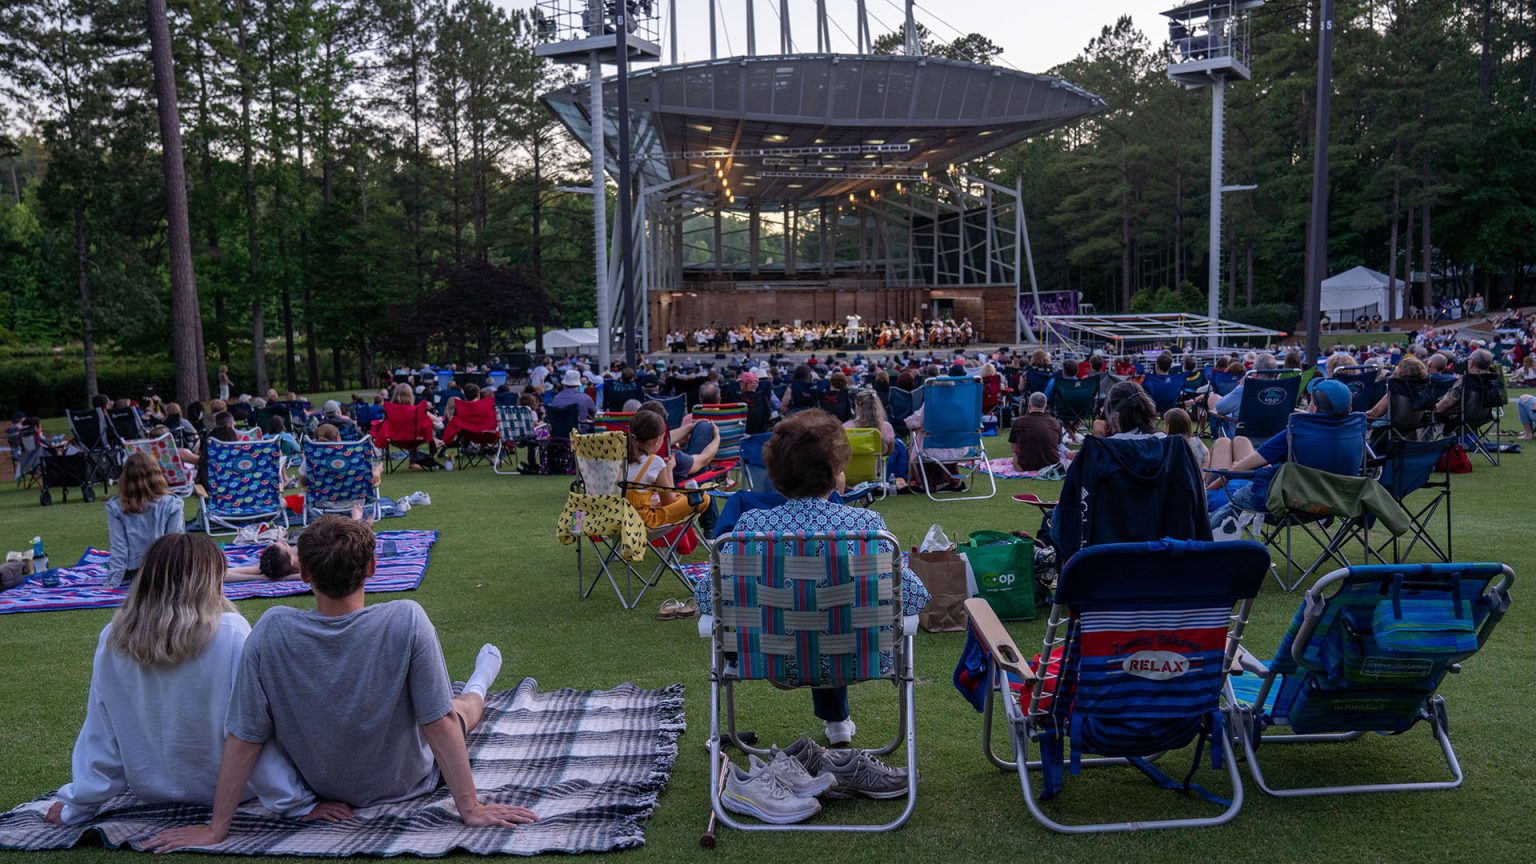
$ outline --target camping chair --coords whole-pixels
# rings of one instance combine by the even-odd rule
[[[304,503],[302,523],[307,525],[311,519],[330,513],[350,514],[354,506],[361,505],[365,516],[374,520],[381,518],[381,504],[373,473],[376,451],[371,439],[365,437],[354,441],[324,442],[308,439],[302,443],[304,464]]]
[[[1199,465],[1182,437],[1119,439],[1088,436],[1064,476],[1060,500],[1039,536],[1057,548],[1057,561],[1066,562],[1082,548],[1108,543],[1142,542],[1165,538],[1207,541],[1212,537]]]
[[[1154,403],[1158,413],[1160,415],[1178,406],[1184,389],[1184,378],[1182,374],[1170,373],[1166,374],[1148,373],[1143,376],[1142,384],[1145,390]]]
[[[669,397],[657,397],[656,401],[660,402],[666,410],[666,417],[668,429],[677,429],[683,424],[687,409],[687,400],[685,394],[680,393]]]
[[[481,398],[477,400],[456,399],[454,403],[454,413],[445,426],[443,439],[447,445],[455,447],[460,457],[460,468],[468,468],[487,461],[493,454],[500,441],[494,400]]]
[[[1024,396],[1038,392],[1045,393],[1055,375],[1053,371],[1029,367],[1024,370]]]
[[[1232,373],[1206,366],[1206,381],[1209,386],[1209,392],[1219,396],[1226,396],[1242,382],[1244,375]],[[1211,411],[1205,399],[1199,400],[1204,411],[1210,437],[1231,437],[1231,424]]]
[[[580,415],[579,406],[570,404],[563,406],[549,406],[545,412],[548,435],[537,440],[536,451],[542,473],[571,475],[578,473],[572,447],[573,437],[577,434]]]
[[[714,425],[720,436],[720,442],[709,473],[714,473],[723,469],[726,475],[740,467],[740,445],[744,436],[749,407],[746,403],[736,403],[708,404],[695,406],[692,415],[695,422],[708,421]]]
[[[281,495],[281,455],[277,438],[262,440],[227,442],[216,439],[209,440],[206,447],[207,487],[196,489],[200,502],[199,520],[205,532],[211,536],[217,526],[235,534],[243,524],[269,522],[287,526],[287,510]]]
[[[923,389],[907,390],[899,388],[893,386],[890,390],[890,406],[888,419],[892,424],[898,436],[905,437],[910,433],[904,422],[918,409],[923,406]]]
[[[945,376],[930,379],[924,383],[923,430],[912,450],[920,466],[925,463],[939,466],[950,480],[960,482],[963,487],[958,495],[942,497],[935,492],[931,482],[923,482],[925,494],[932,501],[982,500],[996,496],[996,477],[984,468],[987,457],[982,436],[980,380],[966,376]],[[975,477],[979,472],[991,486],[987,494],[969,495]],[[938,450],[960,451],[958,455],[951,454],[941,459],[930,453]]]
[[[808,383],[797,381],[791,381],[789,389],[789,400],[787,404],[781,402],[781,410],[785,415],[802,410],[820,406],[822,398],[827,393],[828,385],[825,379],[818,379]]]
[[[1032,668],[984,599],[966,600],[972,633],[986,654],[982,744],[987,758],[1002,770],[1017,770],[1027,808],[1043,826],[1067,834],[1220,825],[1233,819],[1243,804],[1243,790],[1229,735],[1223,730],[1221,700],[1224,686],[1269,562],[1263,546],[1245,541],[1214,543],[1161,540],[1093,546],[1078,553],[1062,569],[1037,665]],[[1068,775],[1078,775],[1083,766],[1134,766],[1161,788],[1194,793],[1223,809],[1218,815],[1097,823],[1063,822],[1048,814],[1042,804],[1063,795]],[[1208,744],[1214,768],[1225,767],[1232,789],[1229,801],[1190,782]],[[1195,744],[1192,763],[1181,783],[1151,764],[1162,753]],[[1002,759],[993,749],[991,729],[997,702],[1001,700],[1014,758]],[[1032,775],[1039,777],[1038,801]]]
[[[39,484],[38,474],[46,449],[39,443],[35,427],[28,427],[18,427],[10,438],[14,478],[19,488],[32,488]]]
[[[1265,664],[1244,650],[1238,657],[1243,673],[1227,679],[1228,728],[1241,747],[1254,781],[1268,794],[1283,797],[1448,789],[1461,785],[1464,775],[1450,740],[1445,699],[1436,692],[1448,673],[1461,672],[1461,664],[1484,646],[1509,607],[1514,572],[1499,563],[1440,563],[1436,564],[1355,566],[1328,573],[1307,591],[1271,662]],[[1273,753],[1269,745],[1352,741],[1372,732],[1389,737],[1404,733],[1420,722],[1428,723],[1452,777],[1448,780],[1320,785],[1280,788],[1267,779],[1258,752]],[[1357,782],[1357,765],[1340,765],[1337,752],[1326,764]],[[1285,727],[1291,734],[1273,734],[1274,727]]]
[[[853,413],[852,400],[848,390],[829,388],[822,393],[817,406],[833,416],[841,422],[845,422],[851,418]]]
[[[610,431],[627,432],[635,415],[635,412],[606,412],[594,415],[592,422],[593,431]]]
[[[88,475],[86,485],[100,483],[104,494],[109,493],[109,484],[116,478],[120,463],[120,451],[111,443],[109,430],[104,414],[96,409],[89,408],[81,410],[67,409],[67,417],[74,442],[85,453]]]
[[[182,460],[173,436],[168,432],[154,439],[128,439],[123,442],[125,453],[146,452],[156,461],[164,476],[171,493],[183,499],[191,496],[195,491],[195,471],[187,466]]]
[[[1285,431],[1299,399],[1301,377],[1298,370],[1275,370],[1249,373],[1245,376],[1238,417],[1232,425],[1233,437],[1239,436],[1248,437],[1256,448],[1273,436]],[[1219,418],[1231,423],[1233,418]]]
[[[1340,367],[1333,375],[1333,379],[1345,384],[1351,395],[1351,412],[1367,412],[1388,392],[1388,379],[1380,378],[1382,368],[1372,365]]]
[[[605,381],[602,391],[602,400],[600,406],[604,412],[622,412],[626,403],[632,399],[641,402],[645,401],[643,390],[637,378],[627,382],[618,379]]]
[[[1377,461],[1380,466],[1379,483],[1402,508],[1410,520],[1408,539],[1393,535],[1374,551],[1378,560],[1404,563],[1421,543],[1439,562],[1450,562],[1452,557],[1451,475],[1440,460],[1455,443],[1455,438],[1447,437],[1438,440],[1420,441],[1394,438],[1387,440],[1385,454]],[[1437,516],[1444,514],[1443,544],[1438,540]],[[1420,491],[1428,493],[1410,503],[1409,496]],[[1384,555],[1389,545],[1391,550],[1390,559]]]
[[[1461,390],[1462,396],[1452,414],[1454,427],[1453,435],[1462,442],[1469,452],[1479,453],[1493,466],[1499,466],[1501,447],[1501,422],[1507,399],[1502,378],[1497,372],[1484,373],[1467,373],[1462,376]]]
[[[112,408],[106,410],[107,421],[112,435],[120,442],[124,442],[142,440],[147,438],[147,432],[137,409],[130,407]]]
[[[739,445],[739,450],[746,489],[759,492],[774,491],[768,476],[763,451],[766,444],[771,437],[771,433],[766,433],[744,436]]]
[[[733,532],[710,543],[710,577],[715,613],[701,620],[700,629],[711,637],[710,712],[711,808],[723,825],[748,831],[879,832],[895,830],[905,824],[915,809],[919,776],[917,768],[912,638],[917,622],[902,617],[900,542],[884,531],[786,534]],[[831,687],[880,680],[895,684],[898,703],[897,732],[889,744],[865,752],[884,756],[904,744],[908,785],[904,810],[884,824],[763,824],[742,822],[721,804],[722,749],[728,740],[743,752],[767,756],[769,751],[748,745],[738,732],[733,688],[743,681],[768,681],[778,687]]]
[[[693,512],[681,521],[665,526],[647,527],[624,493],[631,489],[647,490],[659,488],[625,481],[628,449],[626,435],[616,432],[603,432],[586,435],[576,434],[571,442],[579,478],[573,485],[561,518],[559,540],[577,543],[577,585],[580,597],[586,599],[605,576],[626,610],[637,607],[646,592],[670,572],[691,592],[693,584],[682,574],[681,545],[691,536],[699,513]],[[642,575],[634,565],[644,559],[646,545],[657,555],[657,563],[648,575]],[[589,544],[598,564],[588,580],[583,557],[582,538]],[[618,567],[623,569],[623,588],[619,583]],[[675,490],[683,494],[696,490]]]
[[[1245,511],[1239,524],[1243,534],[1280,552],[1285,562],[1284,576],[1278,567],[1271,566],[1271,572],[1284,590],[1292,591],[1330,560],[1349,567],[1345,549],[1350,540],[1361,540],[1363,560],[1368,560],[1373,550],[1367,529],[1371,521],[1356,519],[1363,514],[1360,491],[1377,482],[1366,476],[1368,450],[1365,444],[1365,416],[1358,412],[1339,418],[1313,413],[1292,413],[1284,432],[1287,437],[1287,461],[1277,468],[1269,466],[1254,472],[1207,471],[1212,474],[1264,484],[1263,511]],[[1309,496],[1307,501],[1296,500],[1284,487],[1281,468],[1315,487],[1340,490],[1339,497],[1352,499],[1344,511],[1320,505]],[[1293,534],[1298,529],[1320,548],[1319,554],[1303,567],[1297,556]],[[1358,490],[1351,495],[1341,491],[1346,488]],[[1408,522],[1405,512],[1400,521]],[[1289,578],[1299,568],[1299,575]]]
[[[884,499],[887,493],[886,478],[887,458],[883,451],[884,444],[880,429],[844,429],[849,442],[851,455],[845,470],[846,490],[842,493],[845,499],[851,501],[863,499],[866,503]]]
[[[1053,381],[1049,396],[1050,410],[1069,431],[1079,424],[1090,425],[1097,414],[1101,375],[1096,375],[1085,378],[1069,378],[1058,375]]]
[[[423,401],[411,405],[389,402],[383,404],[384,418],[374,426],[370,433],[375,444],[382,453],[386,470],[393,473],[397,466],[391,450],[400,450],[402,460],[407,462],[420,460],[420,450],[434,440],[434,431],[427,402]]]
[[[1387,403],[1386,428],[1390,436],[1402,440],[1416,441],[1424,439],[1430,435],[1434,423],[1433,408],[1435,401],[1428,383],[1415,383],[1406,379],[1394,378],[1386,382]]]
[[[492,457],[492,469],[495,474],[516,474],[517,451],[519,446],[526,445],[531,448],[537,445],[537,418],[532,408],[516,404],[495,406],[498,431],[498,439],[495,452]],[[500,471],[500,464],[510,455],[513,466],[512,470]]]

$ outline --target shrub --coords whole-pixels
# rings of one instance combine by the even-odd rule
[[[1275,330],[1288,334],[1295,333],[1298,314],[1295,305],[1284,303],[1270,303],[1241,308],[1234,308],[1226,311],[1223,317],[1233,322]]]
[[[0,359],[0,410],[6,418],[15,410],[44,417],[62,416],[67,408],[79,408],[87,403],[83,360],[77,355],[58,358],[30,357],[22,359]],[[174,392],[174,367],[170,358],[97,357],[98,390],[114,397],[139,398],[151,384],[164,399]]]

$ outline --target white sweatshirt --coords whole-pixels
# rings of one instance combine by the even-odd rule
[[[72,756],[72,781],[58,792],[64,823],[76,824],[90,820],[102,804],[126,788],[147,803],[179,803],[212,805],[225,738],[226,713],[250,625],[241,615],[232,612],[223,614],[220,625],[200,656],[172,667],[143,666],[107,646],[111,624],[102,630],[95,655],[86,717]],[[273,743],[262,750],[247,788],[247,797],[258,797],[267,809],[293,819],[308,813],[316,802],[289,761]]]

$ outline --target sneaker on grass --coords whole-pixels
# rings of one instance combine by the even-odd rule
[[[874,799],[888,799],[902,797],[908,793],[908,779],[906,770],[889,767],[863,750],[856,749],[844,752],[832,751],[825,770],[836,780],[832,791],[846,795],[857,795]]]
[[[749,816],[771,824],[794,824],[805,820],[819,812],[821,804],[814,798],[797,795],[791,787],[776,774],[767,772],[751,774],[732,764],[721,799],[723,807],[732,812]]]
[[[764,773],[773,775],[790,787],[794,793],[803,797],[814,797],[825,793],[834,785],[835,779],[829,773],[813,777],[800,762],[783,751],[776,751],[767,762],[755,755],[749,757],[749,774],[754,775]]]
[[[770,757],[775,759],[778,753],[782,753],[797,761],[808,774],[814,777],[825,773],[833,751],[818,744],[810,738],[802,738],[787,747],[773,752]]]

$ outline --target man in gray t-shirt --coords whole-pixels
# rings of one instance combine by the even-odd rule
[[[332,515],[318,520],[299,537],[298,552],[301,576],[316,592],[314,612],[276,606],[265,613],[248,638],[227,717],[227,735],[210,824],[168,830],[150,839],[144,848],[158,853],[188,846],[213,846],[224,840],[257,755],[267,740],[276,740],[323,803],[316,806],[320,819],[350,818],[352,808],[407,800],[447,784],[465,826],[512,827],[538,818],[525,808],[479,802],[464,739],[483,717],[485,693],[499,672],[500,656],[495,646],[484,645],[462,694],[455,698],[435,630],[420,606],[410,599],[364,606],[364,581],[375,572],[372,529],[358,521]]]

